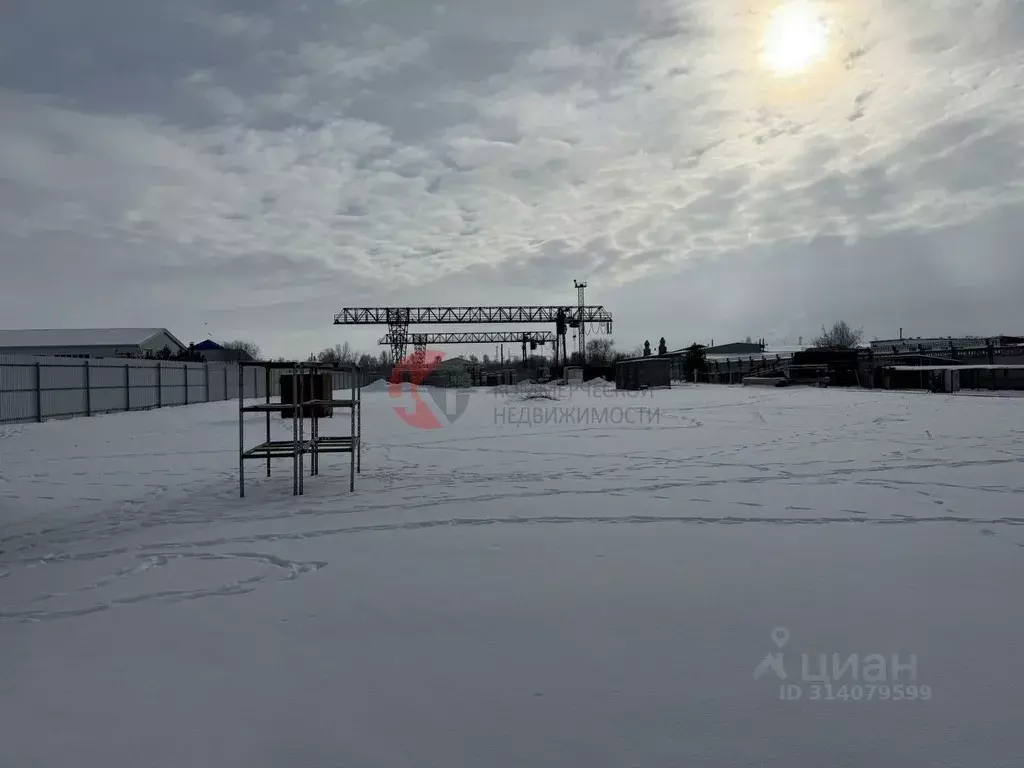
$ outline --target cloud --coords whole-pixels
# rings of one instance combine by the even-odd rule
[[[828,59],[796,80],[782,81],[759,66],[757,48],[771,4],[757,1],[747,9],[705,0],[614,2],[373,2],[132,2],[101,0],[89,14],[70,0],[54,0],[66,13],[19,3],[0,32],[4,79],[0,96],[0,254],[7,277],[0,286],[0,325],[53,325],[62,312],[45,295],[26,303],[23,293],[41,282],[33,262],[44,252],[49,284],[99,324],[120,325],[143,313],[132,297],[158,294],[153,285],[173,285],[180,296],[161,307],[162,321],[183,336],[199,335],[195,316],[215,312],[251,315],[251,335],[277,338],[273,352],[287,355],[288,338],[333,342],[332,313],[352,303],[572,303],[572,277],[589,279],[591,296],[614,311],[628,347],[653,334],[636,318],[675,314],[682,294],[703,328],[713,317],[717,336],[812,333],[849,295],[835,275],[865,287],[872,317],[898,316],[900,302],[914,306],[923,333],[1004,331],[1024,325],[1022,309],[991,306],[987,327],[946,328],[951,315],[977,324],[987,319],[971,309],[1021,270],[1005,255],[1008,213],[1024,202],[1020,145],[1024,108],[1020,90],[1024,14],[1006,2],[815,3],[832,30]],[[121,289],[99,297],[71,290],[90,269]],[[306,303],[320,314],[281,310],[272,323],[257,307],[298,307]],[[798,303],[773,274],[798,285]],[[966,244],[962,255],[948,252],[950,241]],[[638,285],[665,299],[643,300]]]

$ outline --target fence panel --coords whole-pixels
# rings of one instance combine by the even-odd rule
[[[34,378],[38,378],[38,392],[37,405],[43,419],[67,417],[77,415],[86,412],[88,405],[87,401],[86,370],[83,362],[76,362],[72,364],[36,363]],[[33,415],[37,412],[34,406]]]
[[[183,405],[186,401],[186,392],[185,385],[186,379],[185,368],[179,364],[174,366],[166,365],[161,365],[161,382],[162,404],[166,406],[175,405]]]
[[[168,405],[163,399],[164,395],[160,386],[160,378],[164,364],[160,364],[160,369],[156,364],[136,365],[128,364],[124,366],[129,386],[128,390],[130,410],[145,410]]]
[[[209,401],[220,401],[228,399],[226,384],[226,366],[215,364],[208,364],[209,382]]]
[[[88,374],[90,385],[90,398],[91,414],[99,414],[126,410],[130,400],[126,383],[126,375],[124,366],[105,364],[99,361],[89,361]]]
[[[35,420],[36,395],[35,364],[24,360],[16,362],[13,356],[0,356],[0,423]]]
[[[188,402],[191,403],[209,402],[207,382],[207,366],[202,363],[193,363],[188,365],[189,376],[188,383]]]

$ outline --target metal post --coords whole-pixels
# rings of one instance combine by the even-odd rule
[[[266,441],[268,444],[271,440],[271,414],[269,410],[266,413]],[[269,479],[271,475],[271,459],[269,453],[266,460],[266,475]],[[266,404],[270,404],[269,386],[268,385],[266,396]],[[270,378],[270,368],[266,367],[266,376],[268,383]]]
[[[85,373],[85,387],[86,409],[86,416],[92,416],[91,391],[91,368],[89,360],[87,358],[84,363]]]
[[[156,375],[157,381],[156,385],[157,395],[157,407],[162,408],[162,370],[161,363],[157,362],[156,367]]]
[[[319,475],[319,406],[311,408],[311,444],[312,448],[311,467],[311,476]],[[311,394],[314,399],[327,399],[322,397],[317,397],[317,384],[313,384]],[[318,380],[322,381],[323,375],[323,371],[318,369],[315,374]],[[327,374],[332,377],[331,391],[333,392],[333,373]]]
[[[204,365],[204,380],[205,402],[210,402],[210,389],[209,368],[209,364],[207,361]]]
[[[350,392],[351,405],[350,410],[350,492],[354,492],[354,484],[356,461],[356,418],[357,406],[355,400],[355,379],[353,371],[352,384],[352,388]]]
[[[298,425],[297,421],[298,411],[298,379],[297,372],[294,368],[290,371],[293,379],[292,405],[293,425],[293,495],[298,495]]]
[[[125,411],[131,411],[130,398],[130,366],[125,363],[125,394],[126,402]]]
[[[318,425],[317,412],[314,407],[311,411],[311,420],[310,441],[311,445],[310,468],[310,477],[316,476],[317,458],[318,458],[317,445]]]
[[[43,418],[42,419],[41,376],[41,364],[37,362],[35,364],[35,398],[36,420],[38,422],[42,422]]]
[[[224,400],[228,400],[229,396],[228,381],[229,383],[228,374],[228,368],[225,363],[223,370],[224,386]]]
[[[300,373],[301,388],[303,393],[301,397],[298,412],[299,445],[298,468],[299,496],[304,494],[304,456],[305,452],[304,439],[304,404],[307,398],[304,392],[304,377]]]
[[[243,412],[244,403],[242,393],[243,366],[239,362],[238,366],[239,388],[239,481],[240,497],[244,497],[244,410]],[[225,365],[225,381],[227,378],[227,368]],[[225,382],[225,395],[227,392],[227,387]]]
[[[187,405],[189,404],[189,393],[188,389],[189,385],[188,372],[188,362],[183,363],[184,379],[184,404]]]
[[[360,369],[358,372],[359,375],[353,378],[356,387],[357,403],[358,410],[357,415],[357,473],[361,473],[361,446],[362,440],[361,417],[361,388],[358,381],[362,378],[362,373]]]

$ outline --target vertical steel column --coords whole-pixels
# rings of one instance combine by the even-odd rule
[[[304,389],[304,375],[300,373],[300,385],[302,393],[298,410],[298,447],[299,451],[298,456],[298,471],[299,495],[304,495],[304,457],[305,453],[304,436],[304,404],[307,399]]]
[[[157,381],[156,385],[157,395],[157,406],[158,408],[162,407],[162,370],[161,363],[157,362],[156,367],[156,375]]]
[[[205,402],[210,403],[210,378],[209,363],[205,361],[204,366],[204,382],[205,398]]]
[[[183,363],[184,381],[184,404],[187,405],[189,404],[189,390],[188,392],[189,382],[188,371],[189,371],[187,362]]]
[[[357,473],[361,473],[361,447],[362,439],[361,416],[361,388],[360,384],[362,377],[362,373],[361,369],[357,369],[358,375],[354,376],[355,386],[355,390],[357,398],[357,442]]]
[[[311,407],[311,448],[312,450],[310,464],[310,477],[318,475],[319,471],[319,445],[318,441],[319,435],[319,428],[318,407]]]
[[[266,416],[266,441],[268,444],[271,440],[271,412],[267,409]],[[269,385],[270,377],[270,367],[265,367],[267,384],[266,393],[266,404],[270,405],[270,389]],[[271,475],[271,458],[268,452],[266,463],[266,475],[269,479]]]
[[[242,393],[243,371],[243,366],[238,362],[238,368],[239,390],[238,394],[239,400],[239,481],[240,497],[244,497],[244,401]],[[225,367],[225,380],[227,377],[227,367]],[[225,385],[225,393],[228,389]]]
[[[125,396],[126,400],[125,411],[131,411],[130,400],[130,368],[128,364],[125,364]]]
[[[319,471],[319,428],[318,407],[311,407],[311,444],[310,477],[318,475]],[[316,386],[311,380],[311,399],[318,399],[316,395]],[[322,370],[316,369],[315,374],[318,378],[323,376]]]
[[[298,422],[297,424],[299,402],[298,385],[298,377],[297,370],[293,368],[291,372],[293,379],[292,405],[293,425],[293,495],[299,495],[299,465],[298,452],[299,448],[298,441]]]
[[[354,372],[351,379],[352,387],[350,391],[350,492],[354,492],[354,485],[356,462],[356,418],[357,406],[355,400],[355,377]]]

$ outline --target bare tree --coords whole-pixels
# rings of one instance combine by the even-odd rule
[[[317,356],[317,360],[322,363],[343,364],[355,363],[357,355],[351,347],[349,343],[345,343],[324,349]]]
[[[598,365],[610,363],[614,358],[614,340],[606,338],[594,338],[586,341],[586,358],[589,363]]]
[[[261,348],[255,342],[247,340],[235,340],[229,341],[219,342],[220,346],[229,350],[238,350],[247,353],[253,360],[257,360],[261,359]]]
[[[812,343],[816,348],[850,349],[858,346],[863,336],[863,328],[853,329],[846,322],[841,320],[834,323],[830,329],[822,328],[821,335],[815,338]]]

